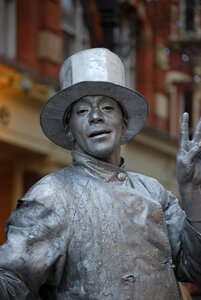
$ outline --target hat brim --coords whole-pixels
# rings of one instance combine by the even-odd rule
[[[40,121],[41,127],[45,135],[54,143],[66,149],[72,150],[72,142],[68,138],[65,131],[65,123],[64,118],[67,108],[74,102],[86,96],[99,95],[107,96],[112,98],[115,100],[126,110],[128,118],[128,122],[126,130],[122,138],[122,144],[134,137],[144,126],[146,122],[148,114],[147,103],[144,97],[140,94],[132,90],[109,82],[91,81],[85,81],[73,85],[67,88],[61,90],[51,98],[50,98],[41,111]]]

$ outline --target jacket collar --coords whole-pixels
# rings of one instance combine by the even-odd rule
[[[127,172],[125,170],[125,165],[124,160],[125,159],[121,158],[121,163],[119,167],[116,166],[105,162],[95,158],[83,153],[76,151],[72,151],[73,163],[75,165],[79,165],[85,168],[85,170],[89,172],[91,175],[95,176],[100,177],[106,181],[108,182],[111,181],[122,181],[126,180],[127,176]]]

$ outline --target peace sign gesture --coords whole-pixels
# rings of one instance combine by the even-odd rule
[[[195,185],[201,185],[201,118],[198,122],[192,138],[190,141],[189,136],[189,117],[188,113],[184,113],[182,119],[180,131],[180,146],[177,155],[177,179],[179,184],[182,185],[190,184]]]

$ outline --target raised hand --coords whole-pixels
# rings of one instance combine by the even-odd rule
[[[182,119],[180,131],[180,146],[177,155],[177,179],[179,184],[182,185],[191,184],[196,186],[201,184],[201,118],[198,122],[192,138],[190,141],[189,136],[189,117],[188,113],[184,113]]]

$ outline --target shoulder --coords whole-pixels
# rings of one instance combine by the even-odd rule
[[[152,177],[137,173],[129,172],[129,176],[130,180],[131,181],[133,186],[137,191],[139,193],[144,195],[142,196],[146,196],[153,199],[160,204],[163,208],[166,204],[165,204],[168,192],[158,180]]]
[[[35,224],[35,220],[39,221],[48,218],[52,220],[58,219],[65,219],[66,213],[72,210],[72,205],[73,201],[69,191],[68,192],[63,189],[62,179],[63,177],[62,173],[66,170],[61,170],[47,175],[37,182],[18,200],[17,205],[15,209],[10,218],[9,223],[21,224],[23,222],[27,224],[31,223]]]
[[[56,189],[58,192],[61,187],[62,189],[62,183],[64,176],[61,174],[64,173],[64,169],[57,172],[51,173],[45,176],[38,181],[25,193],[24,197],[36,196],[40,196],[42,192],[43,196],[48,196],[52,194]]]
[[[20,203],[24,202],[23,203],[29,205],[27,206],[33,205],[49,207],[54,207],[59,203],[66,201],[67,201],[67,199],[66,195],[70,196],[69,192],[66,191],[69,190],[67,182],[65,185],[65,172],[66,174],[68,168],[64,168],[64,169],[51,173],[47,175],[42,178],[31,187],[24,195],[20,200]]]
[[[129,176],[129,178],[133,181],[134,185],[141,186],[139,187],[144,188],[150,191],[153,191],[153,189],[160,192],[165,190],[164,188],[158,180],[154,178],[143,174],[131,172],[128,172]]]
[[[53,202],[65,202],[74,198],[78,196],[86,185],[87,177],[80,169],[73,166],[73,165],[68,167],[67,167],[55,172],[49,174],[44,177],[32,186],[24,195],[23,200],[31,201],[34,200],[50,203]]]

